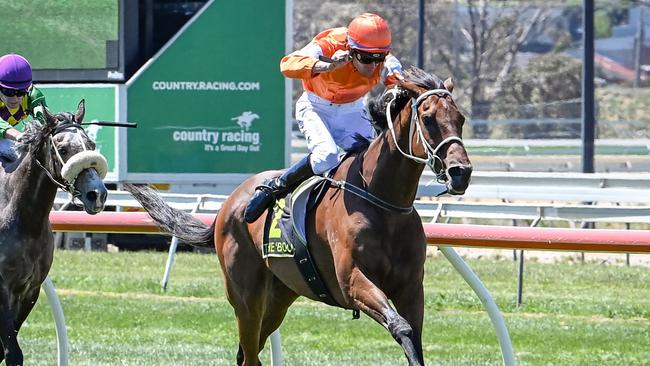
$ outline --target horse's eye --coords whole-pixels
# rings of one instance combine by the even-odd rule
[[[63,148],[58,148],[58,151],[60,155],[67,155],[68,151],[66,148],[62,147]]]

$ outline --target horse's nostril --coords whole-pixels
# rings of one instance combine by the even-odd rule
[[[463,194],[467,188],[471,177],[472,169],[471,165],[465,166],[461,165],[448,168],[449,182],[448,186],[450,193],[455,194]]]
[[[89,202],[94,202],[97,200],[98,196],[97,192],[95,191],[90,191],[86,193],[86,200]]]
[[[456,179],[466,180],[470,178],[471,176],[472,170],[473,170],[471,166],[453,166],[448,169],[449,176]]]

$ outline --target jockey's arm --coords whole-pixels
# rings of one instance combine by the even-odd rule
[[[45,97],[39,89],[33,87],[29,95],[29,104],[28,102],[30,113],[33,118],[37,119],[40,121],[44,121],[44,110],[47,106],[45,99]]]
[[[282,59],[280,64],[281,72],[287,77],[291,78],[306,79],[311,78],[319,73],[332,71],[350,62],[349,52],[345,51],[336,51],[332,57],[333,63],[318,60],[319,57],[324,55],[323,51],[319,45],[315,42],[311,42],[301,49],[293,52]]]
[[[10,133],[8,134],[7,132],[13,129],[14,131],[15,129],[9,123],[1,119],[0,120],[0,138],[6,138],[11,139],[11,135]]]
[[[381,79],[383,83],[387,86],[389,86],[397,83],[398,81],[403,79],[402,72],[402,66],[400,62],[396,57],[390,54],[386,57],[381,74]]]

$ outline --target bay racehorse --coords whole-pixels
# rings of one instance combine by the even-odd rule
[[[405,79],[369,103],[369,110],[381,134],[373,141],[358,145],[359,151],[349,153],[329,180],[330,184],[318,206],[307,214],[305,226],[311,255],[334,304],[346,309],[361,311],[386,328],[403,349],[409,365],[424,365],[421,341],[424,307],[423,282],[426,242],[420,217],[413,208],[420,177],[425,167],[430,166],[452,194],[463,194],[468,186],[472,168],[461,138],[464,119],[451,96],[453,84],[450,78],[444,81],[417,68],[412,68],[404,73]],[[162,229],[174,234],[182,241],[199,246],[215,245],[225,280],[227,297],[235,311],[239,332],[238,365],[259,365],[258,354],[271,333],[279,327],[290,305],[300,296],[321,300],[310,288],[300,273],[295,258],[262,257],[263,232],[267,213],[250,225],[244,221],[244,210],[255,189],[266,179],[279,175],[281,171],[268,171],[249,178],[233,191],[223,205],[212,227],[199,222],[190,215],[167,206],[154,191],[145,187],[127,186]]]
[[[95,144],[86,134],[81,126],[86,106],[82,99],[75,114],[65,113],[53,115],[45,109],[45,123],[28,122],[21,141],[16,145],[20,158],[12,162],[3,162],[4,170],[0,168],[0,340],[3,351],[1,356],[8,366],[23,365],[23,355],[17,340],[18,331],[37,301],[41,285],[49,271],[53,260],[54,242],[49,216],[58,188],[64,189],[81,201],[87,214],[96,214],[103,209],[107,191],[102,180],[107,170],[106,160],[94,150]]]

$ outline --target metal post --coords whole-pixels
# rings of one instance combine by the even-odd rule
[[[84,251],[91,251],[92,249],[92,233],[86,232],[84,238]]]
[[[518,277],[517,305],[517,308],[521,306],[523,302],[523,290],[524,268],[524,250],[520,250],[519,260]],[[542,212],[538,209],[540,216],[534,219],[530,225],[530,227],[536,227],[541,220],[542,216]],[[516,253],[516,250],[512,251]]]
[[[162,291],[166,291],[169,279],[172,265],[173,266],[175,254],[177,250],[178,244],[178,237],[173,237],[171,241],[170,247],[168,252],[168,256],[162,281],[161,282]]]
[[[173,264],[175,255],[178,245],[178,239],[173,236],[170,246],[168,254],[168,258],[166,263],[165,270],[161,284],[162,290],[166,291],[171,271],[171,268]],[[196,204],[191,211],[192,215],[197,212],[205,197],[199,196],[196,200]]]
[[[582,76],[582,94],[583,98],[582,109],[582,173],[594,173],[594,147],[595,123],[594,100],[594,0],[584,0],[583,5],[583,47],[584,45]]]
[[[524,262],[524,250],[520,250],[519,260],[518,275],[517,297],[517,307],[521,307],[521,306],[523,302],[523,284]]]
[[[425,19],[425,15],[424,0],[418,0],[418,16],[419,22],[417,38],[417,67],[423,70],[424,60],[424,47]]]
[[[516,363],[513,348],[505,322],[499,309],[489,292],[482,283],[478,277],[454,250],[453,248],[446,246],[439,246],[439,249],[475,292],[485,307],[492,322],[494,327],[501,347],[503,362],[505,366],[514,366]]]
[[[283,355],[281,345],[281,338],[279,328],[270,335],[271,341],[271,366],[283,366]]]
[[[69,362],[69,349],[66,324],[62,307],[50,277],[48,276],[43,283],[42,287],[45,293],[51,308],[53,317],[55,322],[55,326],[57,338],[58,362],[58,366],[68,366]]]
[[[635,39],[635,55],[634,53],[635,61],[634,67],[635,69],[635,79],[633,84],[634,88],[638,88],[641,83],[641,72],[642,58],[644,46],[643,47],[644,37],[644,4],[639,4],[639,17],[637,27],[638,27],[637,32]]]

